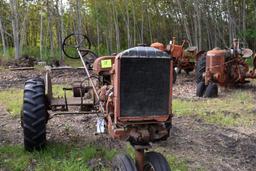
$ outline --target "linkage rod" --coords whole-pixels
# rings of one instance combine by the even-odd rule
[[[83,65],[86,73],[90,82],[90,83],[92,86],[94,92],[98,101],[99,101],[99,106],[100,110],[104,116],[105,111],[102,103],[100,100],[99,96],[96,89],[96,86],[95,86],[90,74],[88,69],[84,61],[81,53],[78,47],[77,50]]]

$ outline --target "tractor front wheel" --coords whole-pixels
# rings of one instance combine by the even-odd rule
[[[112,161],[112,171],[137,171],[134,161],[132,160],[130,156],[121,154],[119,155],[117,155]]]
[[[149,152],[145,153],[144,170],[145,171],[171,171],[171,170],[168,163],[166,159],[162,154],[155,152]]]
[[[204,97],[209,98],[213,98],[218,96],[218,85],[215,83],[210,83],[207,87],[205,91],[205,93]]]
[[[45,89],[44,80],[37,78],[38,79],[33,79],[26,81],[25,86],[22,112],[21,121],[24,133],[24,144],[25,150],[29,151],[38,150],[42,149],[45,146],[46,142],[46,125],[48,118],[47,108],[46,103]]]

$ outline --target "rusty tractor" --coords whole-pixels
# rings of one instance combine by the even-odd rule
[[[126,50],[114,56],[107,56],[97,57],[90,49],[90,42],[87,36],[79,34],[72,34],[65,38],[62,47],[64,54],[68,57],[81,60],[85,73],[84,81],[77,81],[73,83],[72,87],[63,88],[64,94],[64,98],[53,98],[52,94],[51,73],[47,72],[45,80],[38,78],[30,79],[25,83],[24,96],[24,100],[22,112],[22,124],[24,131],[24,146],[26,150],[30,151],[42,149],[46,144],[46,131],[47,121],[55,115],[66,114],[94,114],[97,119],[97,133],[108,133],[112,138],[127,141],[135,148],[135,161],[132,160],[130,156],[121,154],[117,155],[112,162],[112,166],[113,170],[131,171],[147,171],[151,170],[164,171],[169,171],[170,169],[166,159],[162,154],[155,152],[145,152],[150,148],[152,143],[166,140],[169,136],[169,133],[172,126],[172,73],[173,63],[171,57],[166,53],[150,47],[137,47]],[[67,91],[73,91],[73,97],[67,97]],[[72,110],[77,109],[77,111]]]
[[[183,40],[182,44],[180,45],[176,44],[176,39],[177,38],[173,37],[169,44],[166,47],[164,44],[157,42],[151,44],[151,47],[153,47],[163,51],[166,51],[173,59],[173,64],[175,69],[173,73],[174,73],[174,82],[175,84],[177,72],[178,73],[181,73],[182,69],[183,70],[188,74],[194,70],[195,69],[195,65],[197,62],[199,56],[205,52],[203,51],[198,52],[197,47],[193,46],[191,46],[191,43],[187,40]],[[187,46],[188,46],[186,49],[184,48]]]
[[[247,48],[240,48],[240,44],[238,40],[234,38],[232,47],[228,49],[223,50],[219,48],[215,48],[202,55],[199,59],[196,69],[196,80],[197,86],[196,95],[200,97],[218,97],[218,85],[225,87],[229,87],[240,84],[248,83],[248,78],[255,79],[256,77],[256,59],[254,56],[254,66],[252,70],[249,69],[249,65],[246,63],[246,59],[252,56],[253,54],[252,50]]]

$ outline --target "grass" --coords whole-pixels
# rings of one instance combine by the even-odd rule
[[[18,89],[13,88],[9,89],[0,91],[0,102],[10,114],[12,117],[16,117],[19,116],[22,104],[23,92],[21,89]]]
[[[253,98],[253,94],[247,91],[239,90],[232,90],[232,92],[228,92],[231,94],[225,97],[221,98],[207,99],[194,100],[190,100],[174,99],[173,104],[173,112],[177,116],[194,116],[198,117],[202,119],[206,122],[220,125],[225,126],[250,126],[256,122],[255,106],[255,101]]]
[[[53,94],[53,98],[54,97],[56,98],[61,97],[59,98],[64,97],[64,93],[63,88],[66,87],[70,87],[72,86],[64,85],[53,85],[52,90]],[[71,97],[73,95],[72,91],[66,91],[66,93],[67,97]]]
[[[0,104],[4,106],[7,111],[8,112],[9,112],[12,117],[19,117],[22,106],[23,100],[22,102],[23,96],[23,90],[18,88],[12,88],[8,89],[0,91]],[[53,85],[53,96],[56,97],[64,97],[64,93],[63,89],[64,85]],[[67,95],[68,97],[72,96],[72,92],[71,91],[67,91]]]
[[[25,170],[31,170],[44,171],[48,170],[63,171],[70,171],[89,170],[88,162],[92,159],[102,159],[108,161],[112,159],[117,152],[113,149],[111,150],[103,148],[100,148],[92,146],[86,146],[81,148],[70,145],[63,144],[57,143],[49,144],[45,150],[38,152],[34,152],[30,153],[25,151],[21,145],[9,146],[0,146],[0,168],[8,170],[20,171]],[[109,168],[102,168],[102,170],[106,170]]]
[[[106,161],[110,165],[113,158],[119,151],[115,149],[107,149],[103,147],[88,146],[82,147],[77,147],[73,145],[69,145],[57,143],[50,143],[45,150],[37,152],[26,152],[21,145],[9,146],[0,146],[0,170],[3,169],[17,171],[29,170],[44,171],[48,170],[63,171],[77,171],[81,170],[88,171],[90,170],[88,164],[90,160],[95,159],[99,159],[102,161]],[[189,170],[186,162],[177,158],[173,155],[167,154],[166,157],[173,171],[185,171]],[[127,146],[127,151],[132,154],[134,159],[134,151],[131,146]],[[110,170],[110,167],[102,167],[98,170],[106,171]],[[158,152],[162,152],[162,149],[157,149]],[[100,163],[98,163],[97,167],[100,167]]]

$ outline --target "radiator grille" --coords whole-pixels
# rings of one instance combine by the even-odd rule
[[[169,105],[170,83],[170,59],[166,58],[121,58],[120,83],[120,113],[121,117],[151,116],[154,115],[165,115],[169,114]]]

